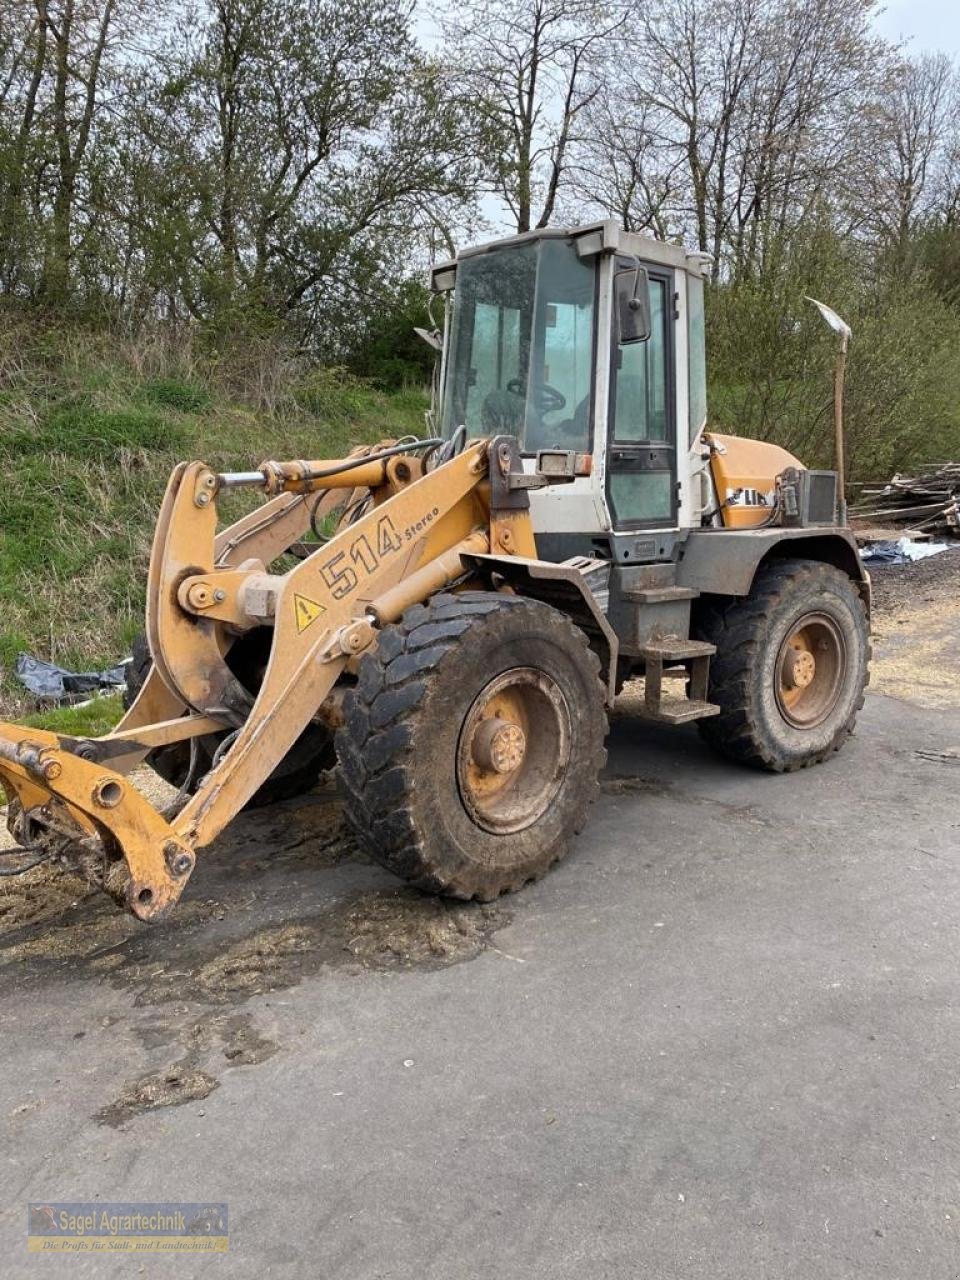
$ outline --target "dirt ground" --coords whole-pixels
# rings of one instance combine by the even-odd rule
[[[872,567],[874,658],[871,670],[871,688],[894,697],[905,697],[930,708],[960,707],[960,549],[901,566]]]

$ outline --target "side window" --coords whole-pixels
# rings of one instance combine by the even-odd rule
[[[676,501],[674,452],[673,393],[670,381],[673,332],[673,273],[655,268],[648,270],[651,330],[649,339],[614,349],[606,491],[616,528],[634,528],[644,525],[669,526],[674,518]]]
[[[651,335],[648,341],[619,348],[615,373],[614,402],[614,441],[623,444],[642,442],[666,442],[669,436],[667,385],[667,286],[663,280],[651,279],[649,283],[651,314]]]

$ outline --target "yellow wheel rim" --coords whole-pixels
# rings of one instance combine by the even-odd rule
[[[774,671],[777,703],[782,716],[793,727],[807,729],[815,727],[824,721],[835,708],[842,689],[847,666],[847,652],[843,635],[835,620],[824,614],[811,613],[800,618],[780,647]]]
[[[571,729],[569,709],[561,689],[547,673],[533,668],[514,668],[495,677],[478,695],[467,714],[459,736],[456,764],[457,783],[463,803],[474,822],[486,830],[503,834],[519,831],[535,823],[546,813],[562,785],[571,753]]]

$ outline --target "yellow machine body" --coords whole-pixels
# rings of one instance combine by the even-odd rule
[[[710,465],[724,527],[747,528],[758,527],[768,521],[775,506],[777,476],[789,468],[802,468],[802,463],[786,450],[774,444],[712,432],[704,432],[704,438],[711,450]]]

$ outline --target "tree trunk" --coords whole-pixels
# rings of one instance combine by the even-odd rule
[[[76,177],[67,110],[67,98],[70,73],[69,56],[74,10],[73,0],[65,0],[59,28],[51,28],[54,36],[54,89],[53,110],[54,134],[58,160],[58,169],[52,215],[51,236],[44,278],[43,292],[48,302],[60,306],[67,301],[69,293],[71,245],[71,226]]]
[[[9,183],[0,215],[0,285],[4,292],[9,292],[12,286],[16,268],[19,237],[17,227],[25,182],[26,149],[35,117],[37,99],[46,62],[48,29],[44,7],[41,3],[38,7],[37,42],[31,76],[26,92],[20,124],[14,144],[9,174]]]

